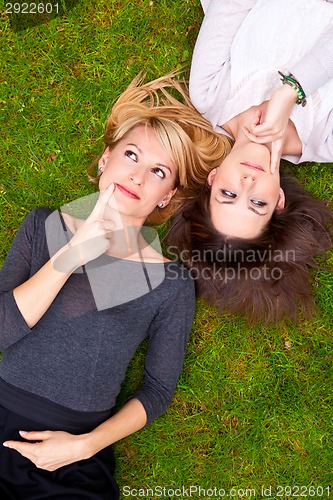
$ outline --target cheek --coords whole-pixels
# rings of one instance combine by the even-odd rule
[[[279,194],[280,188],[280,182],[279,177],[275,177],[271,177],[265,178],[261,184],[261,188],[264,193],[266,193],[266,196],[277,198]]]
[[[168,193],[174,189],[174,180],[170,179],[164,179],[157,177],[159,176],[154,176],[146,185],[147,192],[150,197],[153,198],[157,197],[157,198],[161,197],[162,198],[168,194]]]
[[[268,190],[269,194],[270,192],[270,197],[271,197],[273,202],[276,203],[278,202],[280,192],[280,188],[279,184],[277,185],[272,186],[270,191]]]
[[[108,182],[108,177],[105,172],[103,172],[99,179],[99,183],[98,186],[100,191],[103,191],[107,189],[107,188],[110,184],[109,180]]]
[[[102,185],[104,187],[101,189],[105,189],[116,179],[116,175],[118,178],[119,176],[120,169],[115,167],[112,162],[108,162],[104,167],[104,169],[100,176],[99,181],[100,190]]]

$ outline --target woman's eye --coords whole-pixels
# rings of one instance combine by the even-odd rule
[[[254,205],[259,207],[263,207],[267,205],[267,204],[268,203],[257,200],[253,200],[252,198],[251,203]]]
[[[134,154],[134,152],[130,150],[126,150],[125,152],[125,156],[126,156],[132,160],[136,162],[137,162],[138,158],[136,154],[135,152]]]
[[[236,198],[237,195],[236,194],[231,192],[227,190],[222,189],[220,190],[222,194],[222,195],[230,198]]]
[[[157,175],[159,177],[164,179],[165,177],[165,172],[160,168],[157,167],[153,169],[153,173]]]

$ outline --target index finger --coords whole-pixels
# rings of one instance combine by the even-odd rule
[[[270,166],[270,170],[271,174],[274,174],[275,171],[277,166],[277,163],[275,157],[274,159],[272,154]]]
[[[24,453],[22,452],[28,452],[30,448],[30,451],[34,445],[33,443],[28,442],[16,441],[12,440],[8,440],[3,443],[3,446],[8,448],[13,449],[17,451],[22,454]]]
[[[89,219],[99,219],[103,218],[103,216],[105,208],[113,194],[115,190],[115,183],[111,183],[108,187],[104,192],[100,192],[100,194],[94,208],[91,213],[89,217]]]
[[[271,151],[271,155],[270,170],[272,174],[274,173],[279,166],[279,164],[281,156],[281,141],[274,141],[276,142],[272,142]]]

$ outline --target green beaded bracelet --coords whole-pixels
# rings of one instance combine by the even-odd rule
[[[281,76],[281,80],[283,84],[287,84],[293,88],[296,92],[298,97],[296,104],[301,104],[303,108],[306,104],[306,96],[304,91],[301,85],[300,84],[294,76],[290,74],[285,76],[282,72],[278,71],[279,75]]]

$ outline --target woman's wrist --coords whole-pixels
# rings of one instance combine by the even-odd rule
[[[301,105],[302,105],[303,108],[306,104],[306,96],[304,91],[301,85],[297,79],[291,74],[290,73],[285,75],[280,71],[278,71],[279,75],[281,76],[281,80],[284,87],[288,88],[289,87],[295,91],[297,96],[296,103],[296,104]]]
[[[288,85],[284,85],[275,92],[277,92],[282,96],[285,101],[291,103],[289,104],[294,105],[298,99],[298,95],[296,90],[292,87]]]
[[[97,427],[90,432],[85,434],[80,435],[80,440],[81,452],[84,458],[89,458],[93,456],[100,451],[105,447],[111,444],[111,442],[105,442],[105,436],[102,431]]]
[[[68,243],[58,251],[51,259],[53,268],[57,271],[66,274],[72,274],[76,269],[82,265],[81,261],[82,259],[80,249],[78,245],[72,245]]]
[[[79,455],[80,455],[78,459],[79,460],[87,459],[95,455],[101,449],[97,449],[93,433],[91,432],[89,433],[82,434],[78,436],[77,435],[79,447],[78,448]]]

